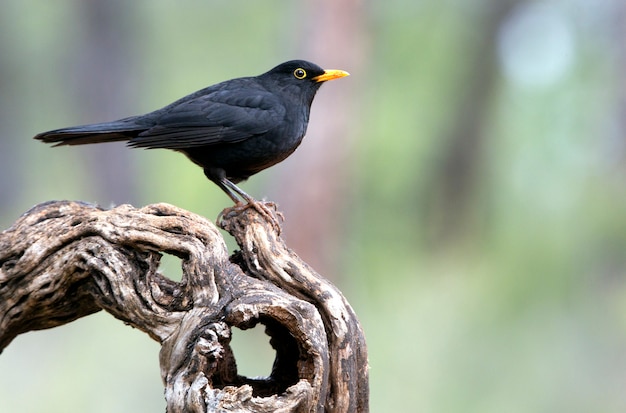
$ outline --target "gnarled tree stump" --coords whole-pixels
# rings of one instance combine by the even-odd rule
[[[340,292],[295,255],[266,221],[252,207],[242,211],[228,210],[222,215],[220,225],[236,238],[241,250],[230,257],[218,229],[204,218],[167,204],[157,204],[138,209],[125,205],[109,210],[79,202],[50,202],[34,207],[0,235],[0,351],[20,333],[58,326],[103,309],[161,343],[160,362],[168,412],[364,412],[368,410],[368,367],[364,336],[353,311]],[[229,345],[232,327],[249,328],[259,323],[265,326],[276,355],[271,375],[266,378],[248,378],[238,374],[234,356]],[[158,273],[160,251],[182,258],[183,279],[177,283]]]

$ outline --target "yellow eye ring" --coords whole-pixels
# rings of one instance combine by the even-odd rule
[[[306,71],[305,70],[301,68],[298,68],[294,70],[293,75],[298,79],[304,79],[307,75]]]

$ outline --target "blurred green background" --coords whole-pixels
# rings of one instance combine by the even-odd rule
[[[626,408],[626,90],[626,2],[618,0],[574,0],[530,1],[494,0],[279,1],[121,0],[3,0],[0,4],[0,228],[7,228],[32,205],[52,199],[84,200],[104,205],[168,202],[214,219],[231,201],[182,155],[166,151],[128,150],[121,144],[53,149],[31,139],[38,132],[73,125],[111,120],[154,110],[190,92],[228,78],[258,74],[285,60],[304,57],[325,67],[348,70],[352,76],[323,86],[314,102],[308,136],[292,158],[252,178],[242,187],[257,197],[275,200],[287,216],[283,235],[296,252],[341,288],[361,319],[369,344],[372,412],[625,412]],[[158,344],[102,312],[59,328],[21,335],[0,354],[0,412],[152,412],[165,410],[158,364]],[[272,353],[259,327],[250,332],[236,332],[234,347],[242,370],[247,375],[269,374]],[[163,271],[180,272],[172,260]]]

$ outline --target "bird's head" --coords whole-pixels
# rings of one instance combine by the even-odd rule
[[[316,92],[324,82],[344,77],[350,74],[342,70],[325,70],[313,63],[302,60],[293,60],[281,64],[260,76],[275,84],[282,86],[281,89],[290,90],[298,90],[304,97],[308,97],[312,100]]]

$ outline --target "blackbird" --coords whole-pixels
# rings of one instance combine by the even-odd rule
[[[326,81],[348,76],[347,72],[339,70],[325,70],[315,64],[301,60],[293,60],[281,64],[259,76],[238,78],[222,82],[195,92],[153,112],[114,121],[59,129],[38,134],[34,138],[44,142],[59,145],[76,145],[120,141],[127,141],[127,145],[134,148],[166,148],[183,153],[192,161],[204,169],[205,176],[217,185],[239,206],[252,206],[277,224],[265,207],[243,191],[236,184],[288,157],[300,144],[306,132],[312,101],[321,84]]]

